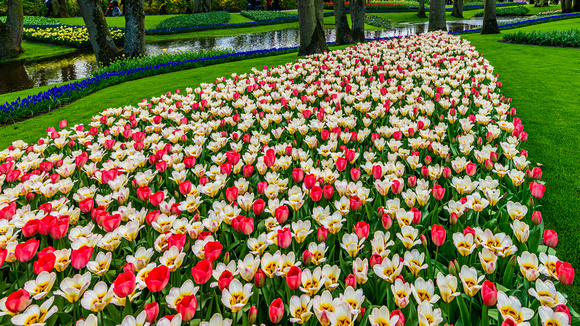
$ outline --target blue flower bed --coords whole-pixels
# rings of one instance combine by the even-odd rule
[[[366,12],[415,12],[419,9],[414,7],[408,8],[368,8],[367,6]],[[529,4],[526,2],[512,2],[510,3],[497,3],[495,7],[509,6],[522,5]],[[484,8],[484,5],[478,5],[474,6],[466,6],[462,9],[467,10],[476,9],[480,9]],[[445,11],[452,11],[452,8],[446,8]],[[429,11],[429,8],[426,4],[425,11]],[[350,12],[347,9],[346,12]]]
[[[499,29],[510,29],[540,23],[565,19],[571,18],[580,17],[580,13],[573,13],[571,14],[565,14],[532,19],[520,21],[508,24],[499,25]],[[477,32],[481,32],[482,28],[473,29],[462,31],[451,32],[450,34],[464,34]]]
[[[276,55],[297,51],[299,47],[288,47],[263,50],[258,50],[224,54],[220,55],[173,62],[162,63],[154,65],[107,73],[77,81],[60,86],[56,86],[34,95],[30,95],[24,98],[18,98],[12,102],[7,102],[0,106],[0,122],[2,124],[31,116],[36,114],[45,112],[86,96],[91,93],[107,87],[127,81],[174,71],[239,60]]]

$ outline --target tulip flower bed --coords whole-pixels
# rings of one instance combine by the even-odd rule
[[[136,106],[106,109],[88,124],[67,128],[66,123],[47,129],[47,137],[32,145],[19,141],[0,153],[0,265],[4,281],[1,286],[0,324],[115,325],[249,325],[254,324],[371,325],[567,325],[580,319],[559,290],[573,282],[574,269],[553,254],[559,239],[554,231],[544,230],[540,203],[545,191],[540,167],[532,167],[522,146],[528,136],[509,99],[503,96],[493,67],[465,40],[449,34],[433,33],[361,44],[248,74],[218,79],[213,83],[144,100]]]
[[[293,17],[297,19],[297,13],[287,12],[264,11],[250,10],[252,11],[241,11],[241,15],[250,19],[254,21],[260,21],[277,19],[284,18]]]
[[[527,14],[529,10],[527,7],[521,6],[517,6],[515,7],[510,7],[500,8],[496,9],[496,15],[499,16],[523,16]],[[479,11],[473,16],[476,17],[483,17],[484,13],[484,11]]]
[[[390,20],[380,16],[369,14],[365,14],[365,22],[366,24],[387,29],[393,28],[391,23]]]
[[[534,31],[530,32],[524,32],[520,31],[513,33],[502,34],[502,40],[509,43],[528,44],[547,46],[574,47],[580,47],[580,29],[571,29],[573,30],[560,31],[556,30],[548,32],[538,32]]]
[[[88,32],[85,26],[72,26],[64,25],[60,26],[48,25],[39,26],[33,25],[23,28],[23,38],[30,41],[52,44],[70,46],[78,48],[88,48],[91,46]],[[122,45],[124,40],[125,33],[123,29],[115,28],[110,28],[111,36],[116,45]]]

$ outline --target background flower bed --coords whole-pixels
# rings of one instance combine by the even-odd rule
[[[565,31],[537,32],[525,32],[519,31],[515,33],[510,33],[502,34],[502,40],[511,43],[527,44],[547,46],[574,47],[580,47],[580,30],[576,29]]]
[[[526,18],[521,20],[517,20],[511,23],[505,24],[500,24],[499,28],[503,30],[506,29],[510,29],[532,25],[539,24],[551,21],[564,20],[573,18],[580,17],[580,13],[574,13],[570,14],[564,14],[552,16],[533,18],[532,19]],[[482,28],[476,28],[476,29],[461,31],[454,32],[450,32],[450,34],[458,35],[461,34],[466,34],[480,32]]]
[[[517,6],[515,7],[510,7],[500,8],[496,9],[496,15],[499,16],[523,16],[528,13],[529,9],[527,7],[521,6]],[[483,11],[479,11],[473,16],[476,17],[483,17]]]
[[[69,130],[48,129],[49,136],[24,156],[25,143],[17,142],[1,155],[17,158],[2,166],[15,184],[29,181],[12,179],[27,161],[36,159],[39,151],[47,158],[41,169],[65,174],[58,182],[63,196],[79,196],[59,205],[60,193],[31,218],[45,221],[43,212],[53,211],[59,224],[87,223],[95,215],[93,226],[69,232],[78,245],[71,255],[69,269],[83,276],[83,310],[67,304],[59,321],[71,324],[70,315],[96,320],[95,314],[110,304],[147,305],[137,318],[158,318],[178,311],[177,320],[208,320],[214,311],[206,305],[215,292],[224,297],[214,301],[226,318],[251,318],[251,304],[259,322],[288,322],[288,318],[339,318],[348,324],[360,314],[363,323],[393,316],[405,317],[408,324],[476,319],[490,317],[496,320],[518,318],[522,301],[525,320],[531,317],[527,307],[542,311],[541,322],[549,322],[546,316],[568,321],[565,311],[539,306],[539,302],[565,308],[565,300],[555,289],[559,281],[569,283],[570,268],[552,256],[534,263],[536,252],[554,252],[539,244],[543,227],[535,211],[542,196],[541,169],[523,173],[529,163],[521,145],[528,135],[501,93],[491,65],[469,46],[442,33],[425,39],[411,38],[405,47],[418,57],[398,56],[396,44],[367,44],[346,50],[343,59],[358,63],[353,77],[345,78],[332,68],[331,53],[228,80],[224,78],[198,88],[146,100],[137,107],[110,109],[93,118],[90,134],[81,125]],[[414,73],[399,66],[412,63],[451,68],[459,59],[474,62],[459,84],[420,84],[420,91],[400,81]],[[100,277],[92,263],[87,269],[96,275],[81,272],[93,253],[115,240],[107,240],[90,250],[81,237],[93,238],[118,228],[124,239],[119,242],[128,252],[112,260],[112,278]],[[20,249],[11,254],[12,244],[7,251],[7,267],[29,259],[36,253]],[[275,111],[259,116],[279,101],[287,100],[289,114],[280,127]],[[336,87],[320,93],[313,73],[334,77]],[[273,88],[273,80],[291,69],[301,72],[283,87]],[[370,61],[381,47],[393,64],[388,74],[381,75],[386,60]],[[96,184],[98,195],[66,180],[74,172],[85,185]],[[443,42],[435,62],[421,56],[428,47],[437,47],[436,40]],[[35,262],[33,272],[48,266],[51,250],[42,250],[42,265]],[[104,319],[118,324],[122,316],[107,307]],[[5,207],[4,213],[19,221],[25,212]],[[497,261],[498,265],[477,262],[475,251]],[[452,45],[462,48],[451,59],[444,48]],[[552,232],[543,238],[550,247],[558,243]],[[134,168],[113,169],[123,161],[135,162]],[[308,110],[313,106],[326,108],[341,103],[339,110]],[[350,127],[347,116],[357,116],[359,128]],[[218,289],[208,287],[213,268]],[[134,210],[121,207],[130,195]],[[63,148],[62,164],[51,165]],[[31,191],[49,195],[50,186]],[[105,200],[109,207],[89,213]],[[67,287],[54,295],[70,297]],[[192,122],[183,119],[181,112],[191,113]],[[51,299],[47,299],[45,310],[53,312]],[[37,207],[46,200],[38,198],[30,204]],[[145,247],[134,252],[133,240]],[[183,304],[173,300],[177,297],[189,297]],[[374,93],[357,88],[369,84]],[[189,188],[180,171],[197,189]],[[135,184],[128,184],[128,175],[135,175]],[[228,300],[230,293],[245,301]],[[441,77],[436,68],[424,70]],[[134,148],[126,159],[122,150]],[[489,278],[480,289],[481,275]],[[107,198],[116,188],[120,196]],[[180,251],[191,249],[197,258]],[[58,255],[67,255],[57,244]],[[94,257],[97,264],[108,257]],[[269,103],[265,90],[274,95]],[[331,215],[324,207],[338,210]],[[244,314],[231,314],[242,307]],[[352,78],[356,83],[339,84]],[[284,299],[273,300],[272,292]],[[229,89],[239,95],[226,96]],[[30,235],[32,222],[24,231]],[[301,88],[310,77],[309,87]],[[341,91],[345,96],[331,98]],[[506,118],[488,120],[496,115]]]
[[[365,14],[365,23],[374,26],[381,27],[385,29],[389,29],[392,28],[392,24],[391,24],[390,20],[387,19],[383,17],[370,14]]]
[[[191,27],[199,26],[204,25],[213,25],[224,24],[228,22],[230,18],[229,12],[223,11],[215,11],[217,12],[202,13],[183,15],[172,17],[162,21],[157,25],[157,29],[169,29]]]
[[[23,23],[25,26],[28,25],[63,25],[61,21],[51,18],[44,17],[40,16],[24,16]],[[6,16],[0,16],[0,21],[5,22],[6,22]]]
[[[296,13],[281,12],[269,11],[257,11],[253,10],[251,11],[241,11],[241,15],[245,17],[249,18],[255,21],[260,21],[292,17],[297,17]]]
[[[70,26],[66,25],[56,26],[33,26],[34,27],[29,26],[24,28],[23,34],[23,38],[30,41],[60,45],[64,45],[79,48],[87,48],[91,47],[89,36],[86,27],[82,26]],[[124,41],[124,30],[119,28],[110,28],[111,35],[116,45],[122,45]]]

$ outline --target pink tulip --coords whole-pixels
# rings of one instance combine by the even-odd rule
[[[556,265],[556,271],[560,282],[565,285],[569,285],[573,283],[575,272],[574,268],[569,263],[565,262],[558,261]]]
[[[277,236],[278,246],[282,248],[288,248],[290,245],[292,241],[292,235],[290,229],[286,227],[277,231]]]
[[[485,280],[482,286],[481,290],[481,294],[484,304],[488,306],[494,306],[497,302],[497,291],[496,287],[494,283],[488,280]]]
[[[530,189],[532,197],[540,199],[541,198],[542,198],[545,192],[545,185],[542,184],[537,182],[533,182],[531,183],[530,184]]]
[[[440,225],[436,224],[432,227],[431,231],[431,235],[433,243],[437,246],[441,246],[445,241],[446,235],[446,230]]]
[[[545,229],[543,235],[543,240],[545,244],[549,247],[556,247],[558,243],[558,236],[556,231]]]
[[[286,275],[286,279],[288,286],[290,290],[295,290],[299,288],[301,284],[301,278],[302,270],[297,266],[292,266]]]

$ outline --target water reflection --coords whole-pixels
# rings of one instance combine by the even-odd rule
[[[56,84],[77,79],[81,79],[90,76],[97,67],[94,55],[89,52],[81,52],[56,59],[32,62],[21,61],[8,63],[0,63],[0,94],[36,87]],[[146,44],[146,55],[162,54],[165,48],[167,52],[206,49],[217,47],[232,48],[236,51],[246,51],[264,49],[276,47],[291,47],[299,45],[299,32],[296,28],[257,33],[228,36],[208,37],[180,40],[172,40]],[[428,28],[428,22],[412,23],[402,23],[390,30],[365,31],[366,38],[372,38],[404,36],[426,32]],[[483,24],[481,19],[472,19],[459,21],[449,21],[447,25],[448,31],[460,31],[479,27]],[[326,40],[332,42],[335,38],[335,30],[326,30]]]

